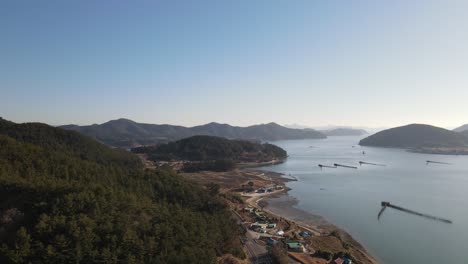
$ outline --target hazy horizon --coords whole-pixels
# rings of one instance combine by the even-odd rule
[[[143,122],[124,117],[106,120],[106,121],[98,123],[89,123],[79,124],[75,123],[53,124],[37,120],[21,121],[9,119],[3,116],[0,116],[2,118],[13,122],[20,123],[36,122],[45,123],[54,126],[76,125],[81,126],[96,125],[100,125],[108,122],[117,120],[121,119],[125,119],[130,120],[137,123],[145,124],[166,125],[170,125],[187,127],[191,127],[205,125],[210,123],[227,124],[233,126],[242,127],[246,127],[256,125],[261,125],[270,123],[274,123],[288,128],[299,129],[330,130],[340,128],[344,128],[361,129],[365,130],[370,133],[374,133],[383,130],[388,129],[393,127],[377,126],[368,126],[348,125],[330,124],[313,126],[315,125],[308,125],[293,123],[281,123],[273,121],[266,122],[260,123],[255,123],[243,125],[239,125],[226,122],[218,121],[211,121],[209,122],[191,125],[178,124],[174,123],[165,123]],[[452,130],[461,126],[465,124],[459,126],[449,127],[441,127],[450,130]],[[423,124],[421,123],[410,123],[394,126],[396,127],[403,126],[411,124]],[[433,125],[432,123],[427,125]]]
[[[37,2],[5,1],[0,4],[0,31],[3,37],[0,43],[0,85],[2,92],[0,99],[0,116],[16,122],[38,121],[53,125],[102,123],[113,119],[124,118],[146,123],[192,126],[215,122],[241,126],[272,122],[317,127],[332,125],[360,127],[391,127],[414,123],[422,123],[448,128],[458,127],[468,122],[468,109],[466,105],[468,78],[468,18],[465,14],[468,1],[414,1],[244,1],[228,2],[210,1],[144,1],[130,4],[124,1],[89,1],[69,2],[45,0]]]

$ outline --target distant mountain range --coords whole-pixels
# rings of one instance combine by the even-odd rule
[[[468,130],[464,130],[460,132],[457,132],[461,134],[462,134],[467,137],[468,137]]]
[[[403,148],[418,152],[441,154],[468,154],[468,135],[433,126],[421,124],[413,124],[389,129],[377,133],[366,138],[360,141],[359,145],[366,146],[389,147],[399,148]]]
[[[319,126],[315,127],[298,124],[288,124],[284,126],[288,128],[299,129],[313,129],[323,133],[328,136],[356,136],[363,135],[380,131],[386,128],[376,128],[364,127],[342,126],[337,125]]]
[[[275,123],[262,124],[245,127],[240,127],[217,123],[211,123],[204,125],[192,127],[188,127],[169,125],[162,125],[138,123],[127,119],[119,119],[100,124],[96,124],[87,126],[69,125],[61,126],[60,128],[77,131],[83,134],[94,138],[108,145],[116,147],[129,148],[137,146],[164,143],[196,135],[205,135],[223,137],[230,139],[238,139],[262,141],[267,141],[297,139],[317,139],[326,138],[326,135],[313,129],[293,129],[282,126]]]
[[[468,124],[466,124],[464,125],[454,129],[453,131],[460,132],[464,131],[468,131]]]
[[[367,131],[362,129],[344,128],[335,128],[337,129],[324,130],[320,130],[320,132],[321,132],[327,136],[359,136],[364,135],[369,133]]]

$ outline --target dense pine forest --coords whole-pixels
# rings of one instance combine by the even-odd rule
[[[147,153],[150,160],[161,160],[165,161],[174,160],[204,161],[221,160],[229,160],[235,162],[261,162],[286,158],[287,154],[286,151],[274,145],[266,143],[262,144],[254,142],[242,140],[230,140],[225,138],[213,136],[195,136],[157,146],[143,147],[133,149],[133,152],[140,153]]]
[[[17,124],[0,119],[0,263],[214,263],[217,256],[227,253],[242,256],[238,238],[238,228],[231,218],[227,206],[215,193],[209,192],[202,187],[183,179],[169,169],[145,170],[136,156],[123,150],[109,148],[76,132],[64,130],[37,123]]]

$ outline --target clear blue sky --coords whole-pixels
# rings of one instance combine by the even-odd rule
[[[373,1],[248,0],[232,1],[156,1],[62,1],[39,1],[5,0],[0,2],[0,116],[17,122],[40,121],[55,125],[72,123],[81,124],[99,123],[122,117],[142,122],[194,125],[215,121],[237,125],[246,125],[273,121],[283,124],[296,123],[313,126],[332,124],[367,126],[392,126],[415,122],[451,127],[468,123],[468,1]]]

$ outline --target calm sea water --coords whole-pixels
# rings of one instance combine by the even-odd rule
[[[287,162],[279,165],[264,167],[263,169],[290,174],[299,180],[288,184],[292,189],[289,194],[299,200],[297,207],[306,211],[323,216],[331,222],[343,228],[364,245],[372,255],[385,264],[426,263],[468,263],[468,156],[448,156],[410,153],[403,150],[365,147],[356,146],[361,137],[330,137],[324,140],[310,140],[278,141],[273,143],[287,150],[289,155]],[[394,204],[421,212],[450,219],[454,224],[448,224],[408,214],[389,208],[383,214],[379,222],[377,218],[381,201],[389,201]],[[358,166],[357,170],[344,168],[319,170],[318,164],[332,164],[337,163]],[[387,164],[387,167],[359,166],[359,161]],[[431,160],[451,163],[452,165],[431,164],[426,166],[425,160]]]

